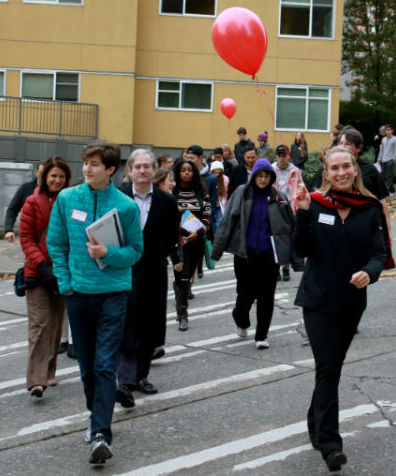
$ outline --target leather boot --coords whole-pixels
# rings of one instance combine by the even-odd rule
[[[190,287],[190,283],[187,281],[182,281],[178,282],[174,281],[173,286],[175,294],[176,304],[177,320],[179,323],[179,330],[184,331],[188,329],[188,296]]]

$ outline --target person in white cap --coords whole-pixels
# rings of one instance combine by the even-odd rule
[[[220,224],[221,219],[224,213],[227,202],[227,194],[229,179],[224,173],[224,167],[222,162],[218,161],[211,162],[210,172],[216,177],[218,185],[217,190],[218,194],[214,222],[213,221],[212,226],[213,238]]]

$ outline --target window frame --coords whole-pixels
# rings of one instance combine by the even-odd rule
[[[64,102],[79,103],[80,101],[81,75],[79,72],[72,71],[56,70],[40,70],[24,69],[21,70],[20,83],[20,98],[25,101],[43,100]],[[30,74],[47,75],[53,75],[52,94],[52,99],[48,98],[31,98],[22,96],[23,88],[23,75],[26,73]],[[77,93],[77,99],[74,101],[70,100],[66,100],[56,99],[56,90],[57,84],[56,77],[57,73],[64,74],[75,74],[78,76]]]
[[[2,86],[3,92],[2,96],[6,96],[6,80],[7,70],[3,68],[0,68],[0,73],[4,73],[3,77]],[[3,98],[2,100],[4,100]],[[3,0],[0,0],[1,1]]]
[[[183,2],[183,12],[181,13],[172,13],[162,12],[162,1],[164,0],[159,0],[159,15],[166,16],[190,17],[207,18],[216,18],[217,16],[217,8],[218,0],[213,0],[214,2],[214,13],[215,14],[211,15],[193,14],[185,13],[185,10],[186,0],[182,0]]]
[[[332,2],[332,29],[330,37],[324,37],[312,36],[312,24],[313,4],[313,0],[306,0],[306,3],[309,3],[309,35],[296,35],[282,34],[281,31],[282,6],[282,2],[287,5],[294,6],[301,6],[301,3],[296,3],[292,0],[279,0],[279,7],[278,30],[278,37],[283,38],[297,38],[302,39],[325,40],[327,41],[335,39],[335,17],[337,1],[333,0],[329,0]]]
[[[200,112],[209,113],[213,112],[214,90],[214,82],[206,80],[187,79],[171,78],[156,78],[156,83],[155,110],[183,111],[192,112]],[[182,84],[207,84],[211,86],[211,90],[210,107],[209,109],[185,108],[181,107],[182,101]],[[158,102],[159,96],[159,92],[166,92],[159,89],[159,82],[179,82],[179,107],[175,108],[171,107],[163,107],[159,106]],[[175,92],[174,90],[169,92]]]
[[[23,3],[34,4],[58,5],[63,6],[70,6],[79,7],[84,6],[84,1],[86,0],[79,0],[82,2],[80,3],[61,3],[61,0],[23,0]],[[9,1],[7,0],[0,0],[1,1]]]
[[[294,132],[297,130],[304,132],[308,132],[329,133],[330,131],[331,112],[332,98],[332,88],[328,86],[306,85],[276,84],[275,99],[275,113],[274,130],[283,131],[290,131]],[[286,96],[278,96],[278,89],[298,89],[305,90],[305,116],[304,127],[287,128],[277,127],[278,113],[278,98]],[[320,89],[328,91],[328,98],[326,99],[328,104],[327,113],[327,124],[326,129],[308,129],[309,115],[309,98],[310,100],[309,91],[311,89]],[[292,96],[289,98],[296,97],[298,96]],[[320,98],[314,98],[317,99],[322,99]]]

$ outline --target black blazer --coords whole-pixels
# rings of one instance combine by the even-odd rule
[[[241,185],[247,183],[248,179],[248,173],[245,165],[239,165],[234,168],[228,187],[228,189],[227,194],[229,199],[230,197],[236,188]]]
[[[132,268],[133,284],[132,292],[136,301],[136,307],[133,312],[135,321],[137,325],[137,340],[148,342],[155,347],[162,345],[165,336],[167,292],[168,283],[167,278],[167,257],[171,254],[178,242],[180,216],[175,198],[154,186],[152,200],[146,224],[143,231],[144,250],[142,257]],[[119,189],[132,198],[132,183],[124,182]]]

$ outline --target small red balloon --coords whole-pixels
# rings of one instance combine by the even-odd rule
[[[229,119],[233,117],[235,113],[237,108],[234,100],[230,98],[224,98],[221,102],[220,107],[223,114]]]
[[[253,12],[248,9],[239,7],[233,7],[223,11],[217,18],[214,23],[212,29],[212,40],[215,48],[220,57],[224,60],[231,66],[242,72],[250,75],[254,77],[261,65],[263,61],[267,51],[268,42],[266,30],[259,17]]]

